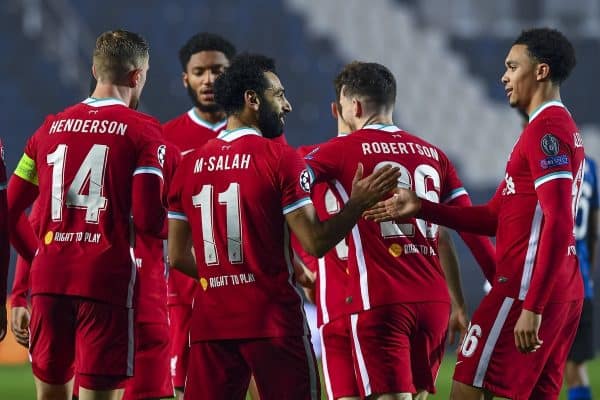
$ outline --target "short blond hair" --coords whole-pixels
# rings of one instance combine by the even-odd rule
[[[93,55],[93,62],[98,80],[114,83],[118,83],[124,79],[130,71],[141,68],[145,62],[149,57],[149,46],[147,42],[141,35],[124,30],[115,30],[102,33],[97,39]]]

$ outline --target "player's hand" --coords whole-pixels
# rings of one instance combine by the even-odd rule
[[[467,332],[469,319],[467,313],[466,309],[463,307],[453,307],[449,321],[448,332],[449,330],[448,343],[453,344],[456,342],[461,343],[464,337]]]
[[[17,342],[27,348],[29,347],[29,335],[30,313],[27,307],[12,307],[11,312],[11,329],[14,335]]]
[[[542,318],[541,314],[537,314],[531,311],[523,309],[517,322],[514,329],[515,345],[519,351],[525,353],[534,352],[542,346],[543,342],[539,337],[538,334]]]
[[[410,190],[402,188],[396,188],[392,197],[383,201],[379,202],[364,213],[363,214],[363,218],[377,222],[406,219],[415,216],[421,208],[421,201],[416,195],[416,193]]]
[[[7,317],[6,304],[4,304],[6,303],[0,304],[0,342],[5,338],[7,331]]]
[[[399,168],[387,165],[375,171],[367,177],[363,178],[364,168],[362,163],[358,163],[357,169],[352,184],[352,190],[350,199],[360,205],[362,209],[367,209],[373,206],[380,200],[389,194],[397,185],[398,179],[401,174]]]
[[[310,289],[314,289],[316,280],[316,274],[311,271],[308,268],[296,253],[294,252],[293,260],[293,264],[296,282],[305,288]]]

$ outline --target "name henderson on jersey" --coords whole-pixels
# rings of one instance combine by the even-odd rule
[[[411,142],[362,142],[362,150],[364,155],[371,154],[418,154],[439,161],[439,155],[437,149]]]
[[[48,134],[61,133],[89,133],[112,134],[122,136],[124,136],[128,128],[128,125],[122,122],[107,120],[74,119],[68,118],[70,119],[62,119],[53,121]]]
[[[210,156],[206,159],[203,157],[198,158],[195,163],[194,169],[194,173],[201,173],[205,167],[208,172],[238,169],[248,169],[251,159],[251,154],[239,154],[237,153],[232,155],[222,155]]]

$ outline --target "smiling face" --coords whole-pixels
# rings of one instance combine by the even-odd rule
[[[285,90],[276,74],[269,72],[265,72],[264,74],[268,83],[267,88],[260,97],[260,104],[258,118],[258,125],[264,137],[271,138],[279,136],[283,133],[283,129],[285,124],[285,115],[293,109],[285,96]]]
[[[215,103],[214,99],[213,84],[215,80],[229,65],[229,61],[223,52],[210,50],[212,51],[201,51],[192,55],[187,64],[186,70],[183,74],[183,81],[190,97],[194,104],[200,111],[209,113],[220,111],[220,107]]]
[[[531,103],[534,94],[537,88],[537,77],[539,64],[530,56],[526,45],[518,44],[512,47],[507,56],[505,62],[506,70],[501,79],[504,86],[506,95],[511,106],[527,112]]]

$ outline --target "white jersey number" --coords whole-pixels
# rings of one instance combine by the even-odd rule
[[[228,255],[229,261],[233,264],[243,263],[242,238],[242,234],[239,203],[239,184],[234,182],[230,184],[224,192],[218,194],[217,200],[219,204],[225,206],[226,216],[226,228]],[[219,265],[219,259],[215,239],[213,220],[214,213],[213,200],[213,185],[203,185],[201,191],[196,195],[192,197],[192,204],[201,211],[202,230],[204,246],[204,251],[205,263],[208,265]]]
[[[463,341],[461,348],[461,352],[463,356],[468,357],[472,356],[476,350],[479,343],[479,339],[480,339],[482,335],[482,331],[479,325],[475,324],[475,325],[470,326],[468,332]]]
[[[430,165],[424,164],[419,165],[415,170],[413,175],[405,166],[396,162],[389,161],[385,161],[377,164],[374,168],[375,171],[387,165],[400,168],[401,175],[398,179],[398,187],[415,191],[418,197],[426,199],[433,202],[439,203],[440,179],[438,171]],[[416,219],[416,223],[397,224],[391,221],[380,223],[381,233],[384,238],[401,237],[414,237],[415,233],[415,225],[423,236],[428,239],[435,239],[438,231],[438,225],[430,223],[421,219]]]
[[[341,207],[338,200],[330,188],[328,188],[325,194],[325,204],[326,210],[329,215],[334,215],[340,212]],[[336,253],[339,259],[344,260],[348,260],[348,247],[346,239],[342,239],[335,247]]]
[[[105,145],[94,144],[79,167],[71,184],[65,194],[64,187],[64,173],[67,160],[68,148],[67,144],[59,144],[54,152],[47,155],[47,163],[52,167],[52,189],[51,212],[53,221],[62,221],[63,206],[86,210],[85,218],[87,223],[98,224],[101,211],[106,209],[107,199],[103,196],[104,176],[109,148]],[[87,194],[83,194],[85,187],[89,188]]]

